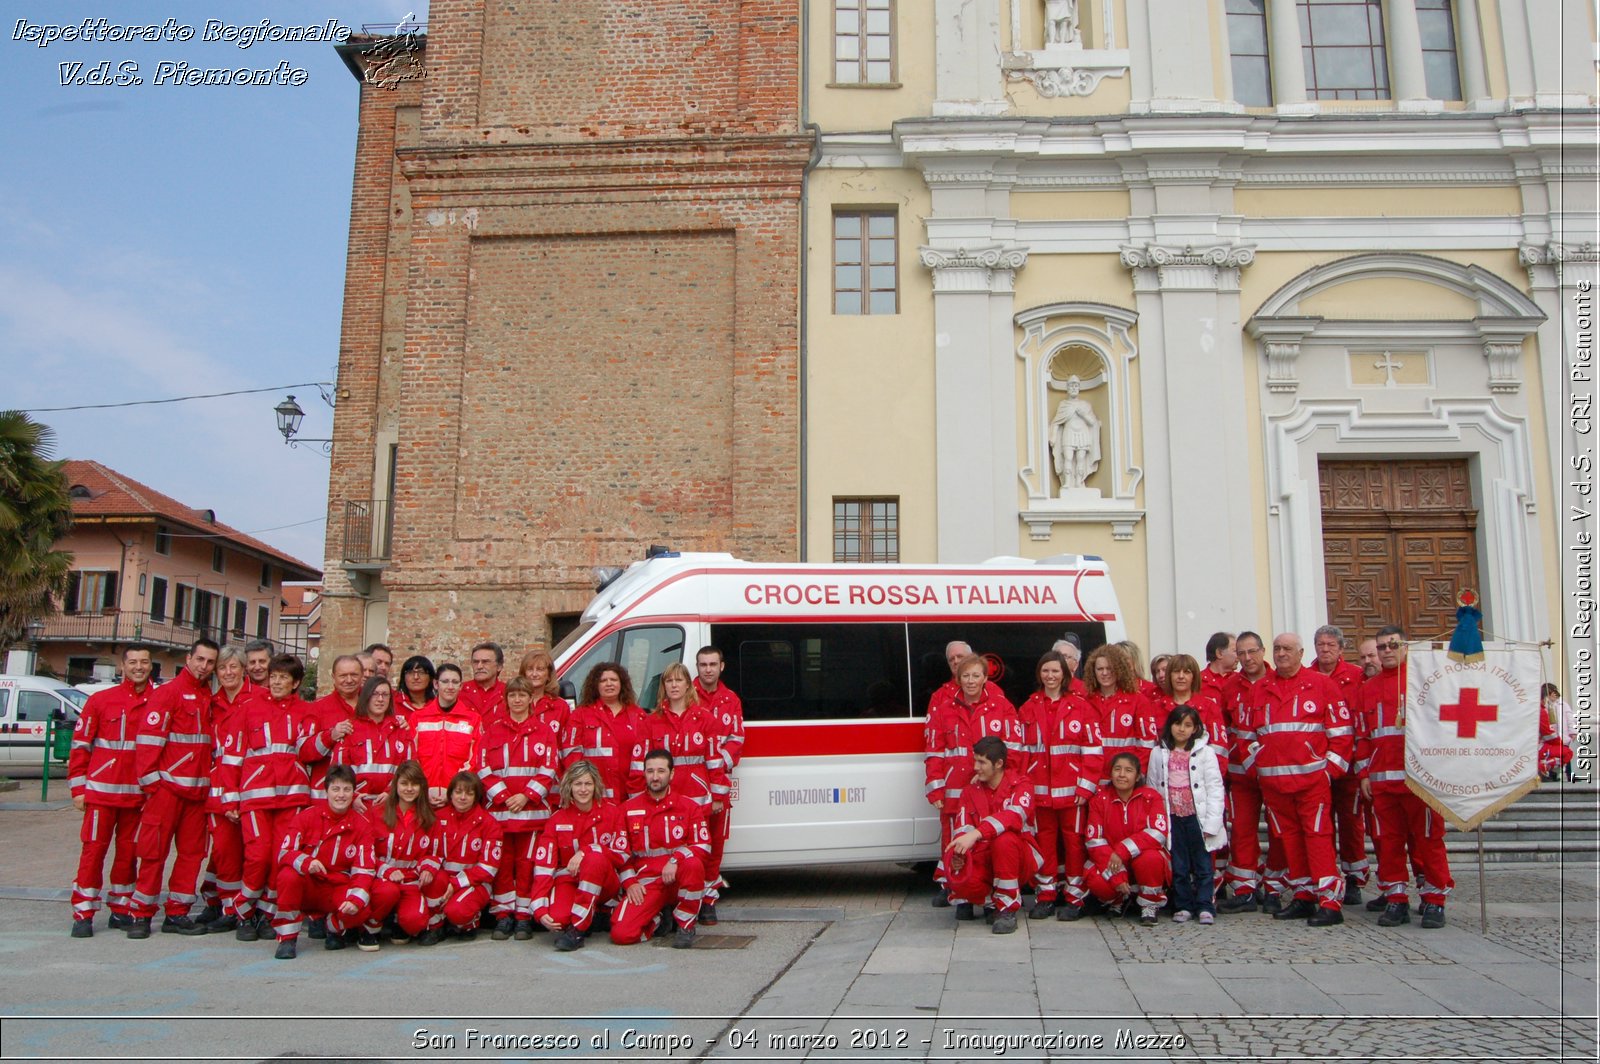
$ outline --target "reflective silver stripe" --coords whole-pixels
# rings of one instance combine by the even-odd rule
[[[656,857],[676,853],[680,847],[669,847],[665,848],[648,848],[640,852],[639,856],[648,857]]]
[[[1101,747],[1076,745],[1053,745],[1048,748],[1051,755],[1082,754],[1098,752]]]
[[[407,870],[417,868],[420,862],[414,860],[408,860],[396,859],[382,862],[382,870],[386,871],[391,870]]]
[[[207,787],[209,783],[209,777],[188,777],[174,776],[164,770],[159,773],[159,778],[175,785],[185,787]]]
[[[398,763],[369,763],[371,764],[352,765],[346,766],[359,775],[368,774],[392,773],[398,768]]]
[[[993,888],[997,891],[1017,891],[1019,888],[1019,880],[1014,878],[995,878],[993,881]]]
[[[1401,727],[1385,727],[1374,730],[1370,734],[1371,739],[1386,738],[1392,738],[1403,737],[1405,730]]]
[[[1006,829],[1005,824],[993,816],[987,816],[983,818],[983,822],[992,825],[998,834],[1003,834]]]
[[[474,730],[471,722],[464,720],[437,719],[425,720],[413,726],[417,732],[438,730],[469,734]]]
[[[613,750],[608,747],[593,747],[591,748],[583,748],[583,752],[586,756],[593,757],[609,757],[613,756]]]
[[[301,784],[259,788],[244,791],[240,793],[239,798],[241,802],[263,798],[310,795],[309,784]]]
[[[213,741],[212,736],[205,734],[183,733],[170,733],[167,738],[168,742],[183,744],[192,744],[211,745]]]
[[[1303,765],[1293,765],[1261,768],[1256,771],[1259,776],[1282,776],[1308,774],[1323,771],[1326,766],[1322,758],[1312,763]]]
[[[247,751],[245,757],[258,757],[273,754],[284,754],[298,756],[299,746],[292,744],[269,744],[263,747]]]
[[[674,758],[674,767],[689,765],[703,765],[706,760],[704,756],[682,756]]]
[[[142,794],[142,788],[137,784],[113,784],[90,780],[86,785],[84,789],[92,793],[123,794]]]
[[[131,751],[136,749],[138,743],[131,741],[96,739],[93,744],[96,748],[117,751]],[[90,743],[74,743],[74,747],[81,747],[85,749],[90,748]]]
[[[1306,733],[1325,731],[1323,724],[1314,723],[1281,723],[1264,725],[1257,730],[1257,736],[1269,735],[1283,732]]]
[[[532,777],[548,773],[545,768],[537,766],[507,766],[502,768],[489,770],[501,776],[523,778]]]
[[[450,873],[458,873],[468,868],[473,867],[473,863],[446,860],[442,864],[443,871]]]
[[[1051,787],[1048,792],[1051,797],[1070,797],[1078,788],[1076,787],[1067,787],[1061,788]]]
[[[1376,782],[1404,781],[1406,777],[1406,773],[1402,770],[1391,770],[1393,771],[1376,772],[1370,773],[1368,777],[1369,781]]]

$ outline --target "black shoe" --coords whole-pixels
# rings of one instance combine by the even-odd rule
[[[956,920],[969,921],[977,919],[977,914],[972,903],[961,902],[954,905]]]
[[[452,936],[463,942],[472,942],[476,940],[477,934],[477,927],[463,928],[451,925],[449,929]]]
[[[260,929],[255,917],[249,917],[239,923],[234,933],[237,941],[242,942],[256,942],[260,937]]]
[[[429,928],[418,937],[417,942],[418,946],[425,947],[430,947],[438,944],[442,941],[444,936],[442,930],[437,928]]]
[[[1314,915],[1318,907],[1308,899],[1295,899],[1272,915],[1275,920],[1284,920],[1305,919]]]
[[[192,936],[203,935],[207,933],[207,927],[186,914],[177,916],[167,916],[163,921],[161,928],[162,933],[175,933]]]
[[[1017,929],[1017,915],[1014,910],[996,915],[992,922],[991,933],[998,935],[1013,934]]]
[[[1337,925],[1345,923],[1341,909],[1319,907],[1306,921],[1308,927],[1324,927]]]
[[[356,942],[358,950],[365,952],[377,952],[381,947],[375,934],[363,928],[358,934]]]
[[[983,910],[983,918],[986,925],[992,925],[996,919],[997,911],[993,906],[986,905]]]
[[[331,932],[327,932],[323,939],[323,947],[325,951],[335,951],[345,949],[348,944],[344,935],[340,933]]]
[[[108,929],[113,930],[125,930],[131,926],[132,917],[126,914],[121,914],[113,912],[109,914],[108,923]]]
[[[1048,919],[1056,913],[1056,905],[1054,901],[1039,901],[1035,900],[1028,913],[1029,919]]]
[[[1219,902],[1216,907],[1219,913],[1232,914],[1256,911],[1259,905],[1253,893],[1237,893],[1223,901]]]
[[[947,908],[951,906],[951,902],[947,894],[940,888],[933,898],[931,903],[933,908]]]
[[[501,917],[496,922],[490,938],[494,941],[505,941],[511,939],[515,921],[509,917]]]
[[[1421,920],[1421,928],[1426,929],[1437,929],[1445,926],[1446,920],[1444,906],[1435,904],[1424,903],[1420,906]]]
[[[201,924],[210,924],[215,922],[222,917],[222,910],[219,904],[209,904],[202,911],[200,915],[194,918],[196,923]]]
[[[1260,902],[1260,911],[1265,914],[1276,917],[1283,909],[1283,898],[1276,894],[1267,894]]]
[[[1371,912],[1381,912],[1385,911],[1389,904],[1386,896],[1380,893],[1376,897],[1366,902],[1365,907],[1366,911]]]
[[[584,936],[571,929],[567,929],[560,932],[554,940],[554,949],[561,952],[571,952],[582,948],[584,944]]]
[[[327,934],[326,922],[325,918],[314,918],[309,921],[309,925],[307,933],[309,938],[314,940],[326,938]]]
[[[705,926],[714,926],[718,924],[717,906],[715,902],[706,902],[701,907],[698,919],[698,924]]]
[[[1362,903],[1362,893],[1359,878],[1353,875],[1346,875],[1345,880],[1345,891],[1342,904],[1346,906],[1354,906]]]
[[[696,939],[696,931],[692,928],[678,928],[672,943],[672,949],[690,949],[694,947]]]
[[[206,933],[211,934],[218,934],[236,932],[241,925],[236,916],[232,914],[226,914],[206,924]]]
[[[126,936],[130,939],[148,939],[151,935],[151,918],[147,917],[141,918],[130,918]]]
[[[1381,927],[1392,927],[1411,922],[1409,902],[1390,902],[1376,923]]]
[[[1081,919],[1083,915],[1083,909],[1081,905],[1061,904],[1056,907],[1055,916],[1058,921],[1071,922]]]
[[[93,928],[93,919],[92,914],[90,917],[74,918],[71,930],[71,938],[92,938],[94,933]]]
[[[514,922],[513,937],[515,941],[528,941],[533,937],[534,929],[534,921],[526,919],[519,919]]]
[[[297,955],[297,940],[293,937],[278,940],[274,957],[278,960],[284,960],[295,959]]]

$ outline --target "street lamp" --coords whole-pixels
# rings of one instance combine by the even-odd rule
[[[274,408],[277,420],[278,430],[283,436],[287,445],[294,447],[304,444],[317,444],[325,455],[331,455],[331,439],[320,438],[316,439],[297,437],[305,413],[296,401],[294,395],[290,394]]]

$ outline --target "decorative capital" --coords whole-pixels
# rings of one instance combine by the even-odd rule
[[[971,248],[961,245],[953,248],[919,247],[919,258],[923,265],[933,271],[935,292],[1008,292],[1013,290],[1015,271],[1025,266],[1029,249],[1019,245],[992,244]]]
[[[1249,333],[1263,344],[1268,363],[1267,386],[1269,391],[1279,393],[1292,393],[1298,390],[1297,366],[1301,343],[1324,319],[1314,316],[1286,316],[1282,317],[1264,317],[1252,319],[1247,326]]]
[[[1120,246],[1122,264],[1128,268],[1158,268],[1166,266],[1209,266],[1235,269],[1253,263],[1256,245],[1233,242],[1206,245],[1187,244],[1182,246],[1148,243],[1142,246],[1129,244]]]
[[[1584,261],[1591,262],[1600,261],[1600,249],[1595,242],[1575,242],[1551,241],[1543,245],[1525,243],[1519,245],[1519,260],[1524,266],[1547,265],[1556,265],[1570,261]]]

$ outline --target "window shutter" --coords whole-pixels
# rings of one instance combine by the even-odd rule
[[[105,575],[103,601],[100,608],[108,610],[116,608],[118,601],[118,589],[119,574],[115,572],[107,572]]]
[[[78,612],[78,597],[80,592],[81,572],[72,570],[68,575],[67,588],[64,601],[63,612],[69,614],[74,614]]]

